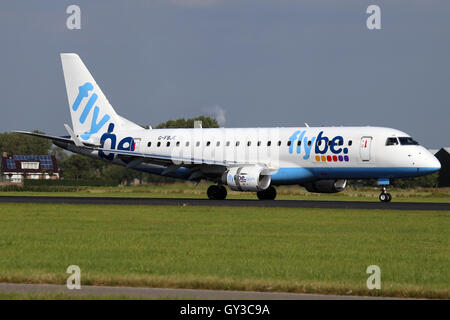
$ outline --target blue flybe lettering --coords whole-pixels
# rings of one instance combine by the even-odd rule
[[[90,127],[90,130],[79,136],[84,140],[87,140],[94,134],[98,133],[100,130],[111,118],[110,114],[106,114],[98,121],[100,111],[100,107],[94,105],[98,97],[96,93],[93,93],[87,103],[80,116],[79,121],[82,124],[84,124],[86,120],[92,109],[93,109],[93,114]],[[93,90],[94,86],[90,82],[86,82],[86,83],[79,87],[78,95],[75,100],[72,106],[72,111],[77,111],[83,99],[89,97],[89,92]]]
[[[294,149],[294,144],[297,144],[296,153],[301,154],[303,148],[303,159],[307,160],[310,158],[313,148],[316,155],[322,155],[330,152],[337,155],[342,153],[347,154],[349,149],[340,147],[344,144],[344,138],[341,136],[336,136],[332,138],[325,136],[323,131],[319,132],[318,136],[308,137],[307,134],[307,130],[302,131],[298,130],[293,133],[289,139],[290,143],[289,148],[289,153],[292,154]]]
[[[309,159],[312,147],[313,146],[316,139],[316,137],[313,137],[311,140],[311,142],[308,141],[307,137],[304,138],[304,142],[305,156],[304,154],[303,159]]]
[[[115,151],[116,147],[116,143],[117,139],[115,134],[113,133],[114,127],[114,123],[110,123],[108,127],[108,131],[101,136],[100,140],[100,144],[101,148],[104,148],[105,143],[108,139],[110,142],[110,149]],[[135,151],[135,143],[133,137],[125,137],[119,142],[117,146],[117,150],[128,151]],[[104,159],[110,160],[114,160],[114,153],[105,154],[101,149],[99,152],[99,156]]]
[[[289,148],[289,153],[291,154],[293,153],[293,149],[294,143],[297,139],[297,137],[300,132],[299,130],[297,131],[295,131],[289,139],[290,143]],[[297,149],[297,153],[301,152],[300,151],[300,149]]]
[[[301,150],[301,143],[297,143],[297,154],[300,154]],[[301,142],[305,134],[305,131],[303,131],[300,135],[298,139],[298,141],[300,141]],[[307,139],[306,137],[305,139]]]
[[[93,90],[93,86],[91,83],[87,82],[85,84],[79,87],[79,92],[77,98],[76,98],[72,107],[72,108],[76,112],[83,98],[88,97],[89,95],[89,91]]]
[[[83,111],[79,119],[80,123],[84,123],[93,106],[96,101],[98,97],[97,94],[93,93],[90,98]]]

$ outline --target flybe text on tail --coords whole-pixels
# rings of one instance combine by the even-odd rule
[[[97,120],[99,119],[100,107],[98,106],[93,107],[97,100],[98,96],[96,93],[92,93],[89,97],[89,94],[94,88],[91,82],[87,82],[82,85],[78,87],[78,94],[72,106],[73,111],[77,112],[82,102],[85,98],[89,98],[84,108],[79,117],[78,121],[83,125],[87,119],[88,115],[93,112],[92,118],[91,119],[90,130],[80,135],[83,140],[87,140],[94,134],[98,133],[103,126],[110,120],[111,116],[106,113],[98,122]]]

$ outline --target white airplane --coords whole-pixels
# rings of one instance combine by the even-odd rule
[[[118,115],[113,108],[78,55],[73,53],[62,53],[61,58],[73,128],[65,124],[68,136],[54,136],[22,131],[15,132],[51,139],[55,145],[70,151],[149,173],[195,181],[205,179],[215,183],[208,188],[207,194],[210,199],[225,199],[227,194],[226,186],[233,190],[256,192],[259,199],[273,200],[276,196],[276,185],[301,185],[311,192],[334,193],[344,190],[347,179],[377,179],[382,189],[379,200],[388,203],[393,197],[385,190],[392,178],[416,177],[433,173],[441,168],[440,162],[428,151],[405,133],[395,129],[376,127],[296,127],[270,128],[238,128],[146,129]]]

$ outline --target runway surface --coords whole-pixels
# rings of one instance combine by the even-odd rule
[[[46,203],[59,204],[63,203],[72,204],[88,204],[101,205],[105,204],[114,205],[164,205],[187,206],[220,206],[243,207],[273,207],[296,208],[314,208],[337,209],[375,209],[398,210],[429,210],[450,211],[450,203],[391,202],[391,203],[355,201],[328,201],[306,200],[268,200],[264,201],[258,200],[233,200],[235,199],[223,200],[195,199],[187,198],[130,198],[108,197],[58,197],[36,196],[0,196],[0,203],[12,202],[25,203]]]
[[[393,299],[388,297],[374,297],[343,295],[306,294],[290,293],[261,292],[249,291],[208,290],[196,289],[180,289],[158,288],[121,287],[99,286],[85,286],[81,285],[81,289],[77,290],[70,290],[64,285],[36,284],[26,284],[0,283],[0,292],[7,293],[37,294],[39,293],[64,294],[78,296],[105,296],[114,297],[124,296],[133,298],[164,299],[192,299],[215,300],[233,300],[237,299],[242,300],[362,300]]]

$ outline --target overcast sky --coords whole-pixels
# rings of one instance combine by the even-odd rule
[[[117,1],[16,1],[3,1],[0,5],[0,90],[1,100],[0,131],[39,129],[51,134],[66,134],[62,123],[71,123],[59,53],[74,52],[79,54],[118,113],[140,124],[156,125],[169,119],[202,115],[220,116],[226,127],[269,126],[337,125],[364,125],[393,127],[407,132],[428,148],[450,146],[450,0],[398,0],[394,1],[334,0],[191,0]],[[75,3],[81,7],[81,30],[68,30],[66,26],[66,7]],[[366,26],[366,9],[371,3],[381,7],[381,30],[368,30]]]

